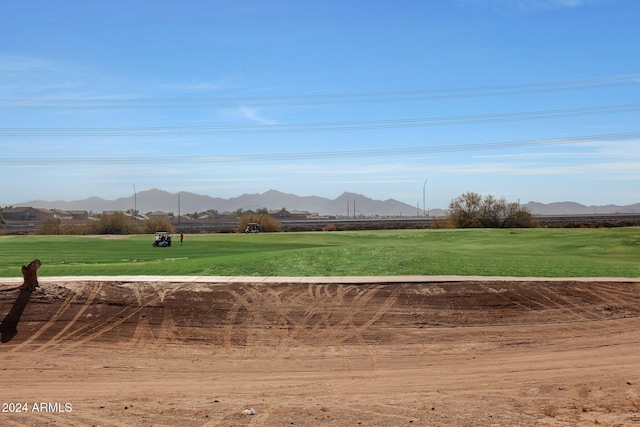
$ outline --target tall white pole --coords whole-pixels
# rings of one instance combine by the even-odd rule
[[[425,218],[427,216],[426,203],[426,188],[427,180],[429,179],[425,179],[423,186],[423,214]]]
[[[134,221],[137,221],[137,194],[135,186],[135,184],[133,184],[134,194]]]

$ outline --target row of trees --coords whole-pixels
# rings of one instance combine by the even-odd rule
[[[57,235],[61,234],[68,235],[119,234],[117,235],[153,233],[159,230],[175,233],[175,229],[171,223],[163,219],[154,219],[146,220],[141,224],[122,213],[118,212],[108,215],[100,215],[98,219],[82,225],[74,224],[62,224],[59,218],[48,218],[35,228],[34,234],[49,235]]]
[[[73,224],[62,224],[59,218],[48,218],[35,228],[34,234],[47,235],[83,235],[106,234],[126,235],[131,234],[150,234],[160,230],[172,233],[176,232],[175,227],[168,221],[164,219],[152,219],[146,220],[141,224],[122,213],[118,212],[108,215],[101,215],[95,220],[83,225]],[[244,231],[248,223],[256,223],[260,224],[261,231],[270,232],[282,231],[282,226],[280,222],[266,213],[261,213],[253,215],[242,215],[237,222],[236,231],[240,232]]]

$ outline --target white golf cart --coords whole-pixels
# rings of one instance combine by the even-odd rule
[[[153,244],[154,247],[167,247],[171,246],[171,237],[168,232],[162,231],[156,231],[155,236]]]
[[[248,223],[245,229],[245,233],[259,233],[260,231],[260,225],[257,223]]]

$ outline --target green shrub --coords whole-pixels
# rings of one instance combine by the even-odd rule
[[[87,225],[81,224],[64,224],[60,226],[59,234],[64,235],[84,235],[88,233],[88,229]]]
[[[52,217],[48,217],[41,224],[37,225],[34,231],[34,234],[39,235],[56,235],[61,234],[60,229],[60,219]]]
[[[175,233],[175,229],[173,225],[169,221],[165,219],[151,219],[145,220],[144,227],[144,233],[151,234],[157,231],[165,231],[169,233]]]
[[[491,195],[483,197],[479,194],[471,192],[467,192],[452,200],[449,206],[449,211],[448,222],[455,228],[526,228],[538,226],[538,222],[526,208],[514,202],[509,203],[503,198],[498,199]]]
[[[97,221],[89,225],[89,234],[117,234],[121,235],[130,234],[138,234],[142,232],[142,228],[135,223],[133,219],[128,217],[121,212],[117,212],[112,214],[102,214]]]

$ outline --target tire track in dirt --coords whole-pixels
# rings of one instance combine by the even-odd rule
[[[284,331],[288,330],[289,326],[289,321],[276,313],[274,310],[274,305],[265,293],[263,289],[252,286],[245,291],[245,299],[248,305],[244,306],[247,311],[249,322],[246,329],[246,344],[243,350],[253,352],[264,352],[266,347],[270,349],[277,348],[277,337],[275,344],[272,335],[273,329]]]
[[[224,331],[223,344],[225,350],[230,356],[233,352],[232,339],[232,335],[234,327],[233,326],[237,318],[239,311],[243,304],[238,300],[230,307],[227,317],[227,324]]]
[[[320,317],[317,322],[317,341],[319,345],[327,347],[333,347],[340,362],[340,370],[347,371],[351,371],[352,367],[347,353],[340,339],[341,331],[346,327],[346,323],[344,319],[340,319],[334,324],[331,320],[333,313],[333,309],[339,309],[333,302],[333,298],[328,291],[329,285],[310,285],[308,291],[309,296],[311,299],[310,305],[313,306]]]
[[[88,322],[75,330],[70,330],[77,322],[82,315],[93,303],[97,295],[103,287],[103,282],[100,285],[94,288],[74,317],[67,325],[50,340],[36,350],[39,351],[48,348],[52,345],[57,344],[73,345],[76,346],[96,338],[103,334],[108,332],[120,325],[143,310],[150,305],[156,303],[161,299],[161,295],[152,295],[148,297],[146,301],[141,293],[134,291],[138,303],[138,307],[125,306],[114,314],[104,320],[97,322]]]
[[[542,301],[535,297],[527,295],[524,292],[518,291],[514,289],[511,293],[511,295],[505,295],[505,297],[512,301],[517,302],[522,306],[534,311],[538,308],[541,310],[546,310],[552,307],[556,307],[561,308],[561,306],[550,299],[546,297],[540,298],[547,301],[547,302]],[[540,294],[536,292],[536,296],[541,296]],[[522,301],[528,302],[523,304]],[[529,302],[531,306],[527,305]]]
[[[268,409],[260,409],[260,411],[253,415],[243,415],[245,422],[240,423],[240,425],[250,427],[258,427],[266,425],[266,424],[270,417],[271,413]],[[234,422],[230,422],[229,416],[220,416],[220,418],[212,420],[201,425],[201,427],[225,427],[229,425],[239,425]],[[242,414],[243,411],[249,408],[245,407],[240,407],[234,410],[234,414]]]
[[[133,335],[129,343],[129,347],[144,347],[148,343],[153,343],[155,340],[155,336],[152,331],[148,321],[146,318],[139,318]]]
[[[552,309],[556,309],[569,314],[570,315],[566,322],[582,322],[592,320],[592,317],[586,315],[584,309],[575,301],[577,300],[562,295],[555,289],[549,286],[544,287],[545,292],[543,293],[539,288],[532,288],[527,290],[531,296],[524,295],[522,292],[516,291],[515,294],[523,299],[531,301],[541,305],[545,310]]]
[[[589,295],[605,304],[615,303],[619,306],[628,308],[636,311],[640,311],[640,299],[637,298],[640,294],[637,286],[634,286],[633,289],[627,289],[621,284],[612,285],[608,284],[602,284],[596,287],[594,286],[589,286],[575,287],[578,291]]]
[[[15,352],[20,350],[26,346],[29,345],[45,332],[53,325],[58,321],[61,316],[70,306],[75,299],[77,294],[74,290],[70,290],[62,304],[60,306],[47,322],[43,325],[33,334],[30,337],[20,344],[12,348],[9,352]]]
[[[400,289],[395,289],[391,294],[379,307],[371,317],[364,323],[358,326],[353,321],[353,314],[354,310],[358,311],[362,310],[361,303],[355,309],[349,311],[348,315],[353,329],[357,334],[356,338],[365,341],[361,334],[365,331],[380,319],[396,302],[400,294]],[[371,299],[381,289],[377,288],[375,293],[368,298]],[[348,340],[350,337],[347,337]]]
[[[341,304],[336,304],[342,318],[340,325],[341,335],[338,342],[341,344],[355,338],[357,343],[364,343],[365,341],[362,336],[362,332],[367,327],[374,323],[376,321],[371,322],[371,318],[358,327],[353,318],[354,314],[359,314],[364,312],[363,307],[369,304],[370,300],[374,298],[378,292],[379,288],[374,288],[361,292],[356,292],[356,294],[348,306],[344,302]],[[337,290],[337,294],[339,294],[340,290]]]
[[[504,300],[508,302],[516,305],[526,311],[535,312],[537,310],[523,302],[522,295],[518,294],[519,298],[516,297],[507,292],[503,289],[497,289],[492,285],[480,284],[480,288],[486,290],[487,295],[493,296],[497,296]],[[541,308],[541,309],[546,307],[544,305],[534,300],[528,299],[525,300],[533,303],[537,307]]]
[[[160,301],[160,296],[152,296],[142,305],[132,310],[130,307],[126,307],[108,319],[98,324],[93,326],[87,330],[72,337],[69,337],[65,344],[75,347],[84,344],[89,341],[93,340],[110,331],[119,326],[133,317],[149,306]]]
[[[286,348],[295,344],[303,344],[305,338],[314,336],[314,331],[317,331],[317,324],[309,327],[312,317],[317,313],[317,309],[314,305],[309,306],[306,297],[306,290],[301,290],[294,294],[283,302],[282,296],[283,292],[270,288],[266,290],[272,298],[274,303],[274,312],[286,321],[286,325],[283,333],[278,334],[279,341],[277,343],[277,349],[282,348]],[[293,313],[294,307],[307,307],[303,316],[298,321]]]
[[[584,327],[581,334],[589,334],[592,330],[592,322],[599,322],[598,327],[603,334],[614,333],[620,330],[620,322],[626,322],[640,319],[640,304],[639,293],[633,293],[631,289],[637,289],[636,283],[630,288],[622,284],[610,284],[598,283],[596,284],[581,284],[581,286],[575,285],[572,288],[572,293],[582,301],[585,310],[588,310],[592,317]]]
[[[78,320],[86,311],[92,304],[96,297],[100,292],[104,284],[101,283],[94,287],[83,304],[78,310],[74,316],[59,332],[46,342],[34,351],[41,351],[57,343],[57,340],[67,332]]]
[[[366,301],[358,300],[356,307],[348,307],[344,303],[344,288],[338,287],[336,291],[336,298],[339,302],[338,306],[343,308],[343,315],[347,321],[349,334],[342,339],[346,341],[353,337],[363,350],[364,349],[370,364],[369,376],[374,375],[377,370],[377,363],[376,358],[371,350],[370,345],[364,337],[364,333],[395,305],[400,293],[400,289],[396,288],[381,304],[376,304],[378,307],[374,314],[363,323],[358,326],[352,317],[363,310],[363,305],[366,304],[379,293],[381,287],[376,287],[375,290],[366,296]]]
[[[140,313],[133,335],[129,343],[130,347],[142,346],[154,340],[155,336],[152,331],[148,320]],[[143,295],[139,286],[133,285],[129,287],[132,291],[136,299],[138,307],[143,305]]]
[[[233,290],[227,291],[234,297],[235,301],[229,311],[227,319],[228,323],[225,332],[225,348],[229,354],[233,349],[233,335],[241,325],[245,325],[248,330],[242,332],[247,334],[245,349],[260,342],[259,337],[255,336],[253,342],[251,338],[251,330],[257,325],[268,325],[268,329],[272,342],[275,331],[276,339],[271,348],[276,351],[287,345],[308,345],[304,342],[304,338],[315,338],[314,343],[328,343],[327,337],[333,334],[333,328],[326,318],[324,322],[315,319],[319,316],[323,306],[315,292],[318,288],[313,285],[308,285],[305,290],[294,291],[290,288],[281,289],[277,287],[258,288],[254,287],[242,288],[237,292]],[[242,312],[246,319],[238,321],[237,317]],[[330,341],[338,345],[337,337],[334,336]],[[284,292],[286,299],[281,298]]]
[[[3,417],[3,426],[22,427],[45,426],[57,425],[62,422],[63,426],[76,427],[83,427],[89,425],[100,425],[100,423],[95,424],[97,420],[78,416],[77,413],[70,412],[64,413],[60,413],[56,412],[52,413],[34,411],[33,406],[38,404],[38,402],[29,403],[29,410],[28,414],[24,413],[15,415],[11,414],[7,418]]]
[[[175,320],[171,316],[169,309],[163,311],[163,318],[161,323],[160,328],[157,334],[157,340],[163,345],[165,345],[179,337],[179,332],[176,327]],[[159,296],[161,300],[165,297]]]
[[[336,334],[332,332],[335,328],[327,319],[322,317],[321,311],[326,310],[326,306],[333,306],[334,302],[325,304],[325,300],[333,298],[329,293],[322,295],[322,288],[315,285],[308,285],[306,289],[292,293],[290,288],[283,292],[287,295],[286,300],[282,298],[283,291],[277,291],[273,289],[268,289],[269,301],[273,306],[269,305],[268,309],[281,318],[284,325],[284,333],[278,334],[280,341],[276,344],[280,347],[285,347],[293,345],[309,345],[308,339],[312,339],[314,344],[328,344],[339,345]]]
[[[166,297],[171,294],[184,289],[184,285],[181,284],[170,288],[163,286],[159,283],[152,283],[151,288],[155,290],[159,297],[161,303],[164,303]]]
[[[238,329],[236,322],[240,310],[244,308],[246,311],[246,320],[241,321],[241,325],[245,326],[245,340],[244,345],[240,346],[246,351],[249,350],[254,351],[254,347],[259,341],[257,333],[252,325],[260,324],[262,325],[270,323],[263,315],[264,311],[265,301],[264,294],[260,294],[254,287],[250,286],[248,290],[245,286],[239,288],[238,292],[229,288],[227,292],[233,296],[236,301],[232,306],[229,311],[223,340],[225,349],[228,354],[232,354],[233,350],[233,341],[232,341],[234,329]]]
[[[406,423],[413,423],[415,417],[408,415],[401,415],[393,413],[399,409],[392,405],[384,405],[378,404],[373,408],[368,408],[366,409],[362,407],[349,408],[355,413],[371,416],[390,418],[396,421],[389,425],[400,425],[398,423],[402,423],[406,425]]]
[[[230,356],[233,352],[233,343],[232,341],[234,329],[240,311],[244,306],[245,310],[249,305],[248,301],[237,292],[230,289],[227,291],[235,300],[234,304],[229,309],[226,318],[226,324],[224,329],[223,344],[225,350]],[[240,286],[239,290],[243,290],[244,288]]]
[[[370,317],[364,309],[379,292],[379,288],[375,288],[361,292],[359,288],[354,286],[328,285],[308,285],[307,295],[312,299],[303,316],[296,320],[296,330],[305,330],[315,338],[314,342],[323,345],[332,345],[341,351],[345,350],[344,343],[353,340],[366,355],[371,365],[371,369],[375,370],[376,364],[375,357],[371,351],[363,333],[391,308],[397,300],[398,290],[394,291],[393,295],[386,299]],[[309,326],[309,320],[316,315],[320,316],[320,320]],[[355,291],[355,294],[348,304],[345,296]],[[361,316],[365,314],[365,318],[356,320],[354,316]],[[348,368],[348,362],[345,358],[345,367]],[[292,333],[291,339],[295,338]]]
[[[323,298],[323,290],[326,290],[326,285],[317,285],[312,288],[311,297],[312,295],[312,304],[317,307],[318,312],[321,318],[321,323],[325,341],[321,344],[329,345],[333,345],[339,348],[342,348],[342,343],[339,337],[341,330],[344,329],[346,324],[344,319],[340,319],[335,325],[331,323],[331,311],[333,307],[333,304],[328,304],[324,301],[331,299],[331,295],[325,292]]]
[[[352,336],[356,341],[360,348],[364,350],[370,365],[370,375],[373,375],[376,369],[376,361],[374,356],[362,335],[360,328],[356,324],[353,318],[354,314],[358,314],[358,312],[353,310],[351,306],[347,306],[344,301],[344,294],[342,289],[339,286],[336,290],[336,299],[338,302],[337,306],[339,307],[341,316],[344,318],[343,323],[343,330],[347,332],[340,340],[340,346],[344,342],[348,341]],[[370,293],[369,299],[374,297],[377,292],[378,291]],[[361,293],[356,292],[356,297]]]
[[[567,295],[567,286],[565,285],[558,288],[554,287],[550,290],[555,301],[560,306],[564,308],[570,313],[576,317],[578,321],[587,321],[600,320],[601,316],[595,314],[592,309],[586,310],[584,306],[584,302],[580,297],[580,296],[573,293]],[[593,303],[590,303],[590,307],[593,308]]]
[[[63,425],[66,427],[83,427],[89,425],[101,425],[94,422],[99,421],[94,419],[90,420],[84,417],[80,417],[76,414],[70,413],[64,413],[54,414],[56,413],[48,415],[46,414],[41,414],[38,418],[37,426],[50,426],[59,424],[61,421],[61,417],[63,420]],[[30,413],[30,417],[33,417],[33,413],[34,412]]]
[[[224,348],[230,355],[234,350],[234,334],[242,324],[248,328],[241,332],[246,334],[245,350],[255,346],[263,346],[267,339],[259,334],[269,334],[272,345],[269,348],[277,352],[279,348],[296,345],[309,345],[309,339],[313,340],[313,345],[332,347],[344,353],[344,344],[352,340],[362,349],[370,361],[373,370],[375,366],[375,358],[368,347],[364,332],[384,315],[396,302],[400,289],[395,290],[380,304],[376,304],[377,308],[373,313],[368,313],[366,309],[382,288],[377,287],[366,289],[353,286],[309,284],[305,290],[293,290],[289,287],[281,289],[276,286],[265,287],[244,287],[238,290],[228,290],[235,300],[227,314],[224,338]],[[246,317],[242,320],[237,319],[241,312]],[[353,295],[349,300],[345,295]],[[255,325],[264,325],[256,329]],[[266,326],[268,330],[262,329]]]
[[[168,316],[167,310],[163,310],[163,320],[155,334],[148,319],[144,316],[142,311],[139,312],[134,332],[131,339],[128,343],[130,347],[142,347],[148,344],[158,344],[158,340],[163,340],[164,345],[169,337],[164,328],[168,325],[165,318]],[[160,303],[163,303],[165,298],[169,291],[168,289],[162,289],[155,283],[150,284],[150,286],[137,284],[135,283],[127,287],[131,289],[136,299],[137,306],[141,307],[145,305],[144,294],[142,290],[148,287],[152,288],[158,295],[160,299]]]
[[[614,283],[594,283],[586,282],[580,283],[569,282],[565,283],[555,283],[538,286],[528,285],[524,286],[513,286],[508,289],[497,289],[488,285],[482,285],[492,294],[501,297],[517,306],[521,310],[526,310],[532,313],[539,313],[540,319],[536,323],[574,324],[573,328],[579,328],[578,324],[640,316],[640,292],[634,293],[636,286],[630,286]],[[550,311],[557,311],[561,313],[560,319],[549,322],[545,319]]]

